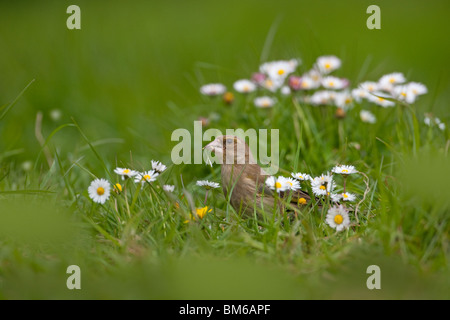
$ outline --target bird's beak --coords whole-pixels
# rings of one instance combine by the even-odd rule
[[[204,149],[217,153],[222,151],[222,145],[219,141],[215,140],[214,140],[203,148]]]

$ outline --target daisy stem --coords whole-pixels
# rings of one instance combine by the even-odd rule
[[[142,183],[139,183],[133,197],[130,209],[130,212],[133,211],[135,204],[137,200],[137,199],[142,187]]]
[[[347,175],[344,175],[343,180],[344,178],[343,185],[343,193],[347,192],[346,191],[346,183]]]
[[[209,190],[207,189],[206,191],[204,203],[206,205],[208,193]]]
[[[126,206],[127,212],[129,218],[131,217],[130,208],[128,203],[127,190],[126,186],[124,186],[124,193]]]

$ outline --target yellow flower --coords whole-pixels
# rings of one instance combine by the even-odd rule
[[[114,185],[114,191],[117,193],[123,192],[121,191],[123,190],[121,185],[122,184],[118,183]]]
[[[202,208],[197,208],[196,211],[196,215],[201,219],[203,219],[206,215],[208,213],[212,211],[212,209],[209,209],[208,211],[208,206],[206,206]]]

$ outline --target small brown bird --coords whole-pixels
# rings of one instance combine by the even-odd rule
[[[230,199],[230,203],[237,213],[241,212],[247,215],[253,215],[255,208],[258,215],[263,211],[270,213],[274,211],[275,201],[274,192],[264,183],[269,176],[257,163],[253,157],[249,147],[244,141],[235,136],[226,135],[220,136],[206,146],[205,149],[213,151],[217,157],[222,159],[221,175],[222,179],[222,186],[225,197]],[[290,205],[296,209],[310,202],[310,196],[306,193],[302,191],[297,191],[292,194]],[[279,199],[289,196],[280,192]]]

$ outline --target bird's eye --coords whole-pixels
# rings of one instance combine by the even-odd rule
[[[226,139],[226,143],[229,144],[230,144],[234,141],[231,139]]]

